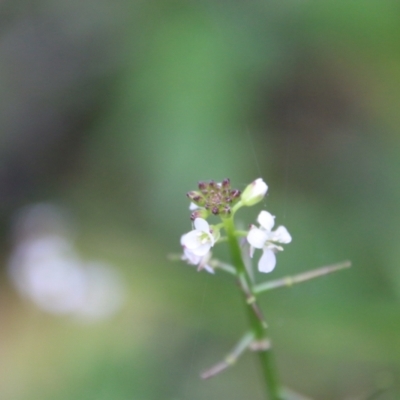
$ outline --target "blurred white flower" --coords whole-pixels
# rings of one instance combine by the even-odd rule
[[[20,293],[45,311],[57,314],[67,314],[73,312],[82,304],[85,289],[84,274],[81,268],[79,259],[68,242],[63,238],[55,236],[47,236],[27,240],[17,246],[9,261],[9,270],[13,281]]]
[[[275,252],[284,250],[283,248],[275,243],[290,243],[292,239],[290,234],[284,226],[280,226],[274,231],[272,231],[275,217],[266,211],[261,211],[257,219],[260,225],[259,229],[256,226],[252,225],[247,235],[247,240],[250,245],[250,256],[252,257],[255,249],[263,249],[263,254],[258,263],[258,268],[260,272],[268,273],[274,269],[276,264],[276,259]]]
[[[16,220],[14,229],[16,242],[8,263],[8,268],[10,276],[19,293],[44,311],[58,315],[67,315],[86,320],[92,320],[107,317],[116,312],[122,306],[125,288],[115,269],[102,263],[86,263],[81,260],[68,236],[70,235],[70,230],[65,222],[64,216],[56,206],[45,204],[39,204],[24,209]]]
[[[95,320],[107,318],[112,315],[120,309],[125,299],[125,288],[120,276],[113,267],[102,262],[89,262],[84,265],[86,287],[84,299],[80,307],[76,310],[75,314],[79,319],[88,320]]]

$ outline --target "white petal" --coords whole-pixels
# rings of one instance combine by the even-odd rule
[[[292,237],[284,226],[279,226],[273,233],[273,240],[282,243],[289,243],[292,241]]]
[[[268,185],[264,182],[262,178],[258,178],[253,182],[254,188],[255,191],[263,196],[265,195],[268,189]]]
[[[190,211],[193,211],[201,207],[199,207],[199,206],[192,202],[191,201],[189,208]]]
[[[259,249],[263,248],[265,243],[268,238],[268,237],[267,233],[260,229],[253,226],[252,227],[248,233],[247,238],[247,240],[251,246]]]
[[[209,225],[207,221],[201,218],[196,218],[194,221],[194,226],[196,230],[205,232],[209,232],[210,228],[209,229]]]
[[[192,250],[202,245],[201,240],[201,233],[195,230],[188,232],[181,237],[181,245],[186,248]]]
[[[259,261],[258,266],[259,271],[264,273],[268,273],[272,271],[275,267],[276,263],[276,257],[273,251],[269,249],[265,249],[262,256]]]
[[[182,258],[182,259],[186,261],[190,264],[192,265],[196,265],[199,264],[202,258],[201,256],[197,256],[194,254],[189,250],[185,248],[184,249],[184,254]]]
[[[214,270],[208,264],[208,263],[211,259],[212,254],[210,253],[212,252],[208,252],[207,254],[202,257],[201,258],[198,264],[198,268],[197,270],[199,271],[203,269],[210,273],[214,273]]]
[[[210,242],[206,242],[208,243],[201,244],[201,245],[191,249],[190,250],[193,254],[197,256],[201,256],[201,257],[207,254],[210,250],[212,246]]]
[[[207,264],[205,264],[202,268],[206,270],[208,273],[215,274],[215,273],[214,269]]]
[[[274,216],[268,212],[263,210],[264,211],[261,211],[257,219],[262,228],[269,232],[271,231],[274,225],[274,222],[275,216]]]
[[[256,247],[250,246],[249,247],[249,252],[250,258],[252,258],[254,254],[255,248]]]

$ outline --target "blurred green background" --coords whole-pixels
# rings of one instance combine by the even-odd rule
[[[4,1],[0,4],[0,219],[3,268],[0,291],[0,398],[8,400],[142,400],[263,399],[263,395],[256,357],[247,353],[234,368],[207,382],[200,381],[198,372],[218,361],[236,342],[247,327],[239,295],[229,276],[197,273],[194,268],[167,260],[167,254],[180,252],[179,237],[190,229],[187,192],[195,188],[199,180],[230,178],[233,186],[240,189],[261,175],[271,188],[265,205],[292,234],[293,242],[278,258],[278,266],[268,278],[276,278],[350,258],[354,268],[310,282],[264,295],[262,302],[269,323],[282,380],[288,387],[315,399],[400,399],[400,214],[397,208],[400,203],[400,3],[393,1],[265,1],[94,0]],[[50,312],[29,299],[12,276],[19,248],[44,233],[66,235],[80,264],[94,259],[107,264],[117,280],[121,300],[110,313],[98,318],[76,318],[75,312]],[[22,208],[45,202],[68,214],[62,218],[40,216],[28,235],[15,221]],[[237,215],[244,225],[253,222],[261,206]],[[49,304],[54,306],[61,292],[57,288]],[[41,277],[51,285],[47,272]]]

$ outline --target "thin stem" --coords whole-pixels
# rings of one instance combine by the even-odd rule
[[[329,274],[343,269],[351,267],[351,261],[343,261],[343,262],[327,266],[312,270],[292,276],[288,276],[280,279],[266,282],[256,285],[253,288],[254,293],[257,294],[277,288],[284,287],[289,287],[295,284],[301,283],[305,281]]]
[[[252,284],[249,276],[247,272],[243,261],[240,247],[236,236],[234,222],[232,217],[224,219],[224,226],[228,239],[228,243],[231,253],[232,263],[236,269],[240,285],[244,294],[245,305],[251,330],[257,343],[270,343],[267,333],[266,325],[262,317],[261,312],[257,304],[256,298],[252,289]],[[266,346],[260,346],[257,350],[263,370],[263,375],[267,386],[268,400],[283,400],[280,394],[280,386],[278,382],[277,371],[270,345]]]
[[[249,346],[253,340],[254,336],[253,332],[247,332],[241,339],[230,353],[226,356],[224,360],[218,363],[201,374],[201,379],[208,379],[218,374],[236,363],[237,360]]]
[[[236,236],[239,237],[243,237],[247,236],[248,232],[249,231],[239,230],[235,232]]]
[[[232,266],[215,259],[211,259],[209,263],[209,265],[215,269],[220,269],[226,272],[235,276],[236,276],[236,269]]]

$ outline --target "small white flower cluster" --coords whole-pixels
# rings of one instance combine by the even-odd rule
[[[247,234],[247,241],[250,246],[250,256],[253,257],[255,249],[261,249],[263,253],[258,263],[258,268],[260,272],[268,273],[274,269],[276,264],[276,259],[275,252],[284,250],[279,244],[285,244],[290,243],[292,239],[290,234],[284,226],[278,226],[277,230],[273,230],[275,217],[268,212],[263,210],[258,216],[257,220],[260,226],[251,225],[249,232]],[[194,229],[181,237],[181,244],[183,248],[183,254],[182,259],[192,265],[197,265],[199,270],[204,269],[211,273],[215,272],[209,264],[211,257],[211,249],[218,240],[220,236],[219,229],[209,225],[205,219],[201,218],[195,218],[193,224]],[[251,206],[261,201],[267,193],[268,186],[260,177],[246,187],[241,196],[235,211],[242,206]],[[197,206],[192,203],[190,207],[191,210],[196,209]]]

